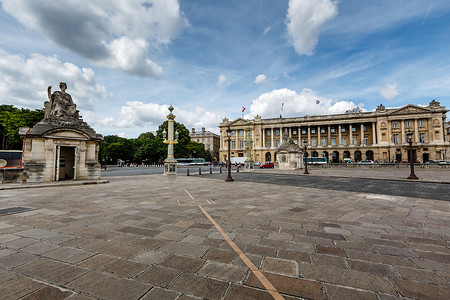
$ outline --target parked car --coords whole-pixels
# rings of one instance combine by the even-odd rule
[[[260,168],[274,168],[274,164],[272,163],[266,162],[268,163],[265,163],[261,165],[260,164]]]
[[[254,162],[254,166],[259,166],[262,164],[259,162]]]
[[[425,163],[426,164],[447,164],[448,162],[442,160],[432,161],[434,160],[430,160]]]
[[[371,160],[363,160],[358,163],[360,164],[373,164],[375,163]]]

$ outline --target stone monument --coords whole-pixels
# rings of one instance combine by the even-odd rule
[[[273,168],[279,169],[288,170],[294,170],[299,168],[300,154],[300,148],[293,140],[289,135],[286,128],[283,134],[283,143],[277,148],[276,152],[276,160]]]
[[[87,123],[82,120],[70,94],[66,93],[67,86],[65,82],[60,82],[60,91],[51,92],[51,85],[47,89],[49,101],[44,102],[45,112],[44,119],[39,122],[33,127],[20,135],[24,138],[24,147],[23,158],[24,172],[27,178],[27,182],[42,182],[55,181],[67,179],[78,179],[83,180],[96,179],[100,179],[100,165],[98,161],[99,144],[102,139],[101,135],[96,133]]]

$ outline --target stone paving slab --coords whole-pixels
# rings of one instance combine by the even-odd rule
[[[15,189],[1,195],[0,208],[7,208],[8,203],[34,209],[26,212],[0,216],[0,296],[6,299],[25,297],[30,299],[53,295],[57,298],[70,292],[70,300],[103,299],[272,299],[268,292],[197,206],[201,205],[222,228],[241,250],[264,274],[285,299],[372,299],[387,300],[404,297],[415,299],[448,299],[450,294],[450,233],[449,229],[450,203],[431,199],[289,186],[282,183],[232,182],[197,176],[168,178],[160,175],[130,177],[114,177],[108,185],[54,186],[37,189]],[[194,201],[184,191],[189,191]]]

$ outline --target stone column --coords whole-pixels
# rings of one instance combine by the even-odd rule
[[[239,149],[239,131],[237,128],[235,131],[235,145],[236,143],[235,148],[235,149]]]
[[[331,145],[331,127],[332,126],[328,125],[328,133],[327,142],[327,146],[330,145]]]
[[[310,146],[311,144],[311,139],[310,126],[308,126],[307,129],[307,145]]]
[[[322,146],[321,143],[321,137],[320,126],[318,126],[317,129],[318,131],[317,146]]]
[[[290,138],[292,138],[292,127],[288,127],[288,133]]]
[[[418,120],[416,119],[414,119],[414,139],[417,144],[419,141],[419,135]]]
[[[267,129],[263,128],[265,129],[261,128],[262,134],[262,148],[266,148],[265,136],[266,130]]]
[[[402,135],[401,137],[402,141],[401,139],[401,144],[403,144],[407,142],[406,137],[405,128],[405,124],[404,120],[401,120],[401,135]]]
[[[338,141],[337,145],[341,145],[341,125],[338,125]]]
[[[274,129],[272,126],[271,131],[271,148],[274,148]]]
[[[376,125],[376,122],[372,122],[371,125],[372,123],[372,143],[373,145],[377,144],[376,127],[375,129]]]
[[[361,136],[361,145],[364,145],[364,125],[362,122],[360,126]]]
[[[349,124],[349,143],[347,144],[352,145],[352,137],[353,139],[352,129],[352,127],[353,129],[352,124]]]

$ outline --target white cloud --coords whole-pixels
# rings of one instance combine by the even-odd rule
[[[393,84],[387,84],[384,88],[380,89],[380,92],[383,97],[388,100],[392,100],[393,99],[397,96],[399,95],[398,86],[397,82]]]
[[[225,75],[221,74],[218,79],[217,86],[221,87],[222,86],[226,85],[228,82],[228,81]]]
[[[45,56],[37,54],[32,54],[28,59],[21,55],[9,54],[0,48],[0,92],[2,96],[2,102],[21,107],[34,108],[43,108],[44,101],[47,101],[47,87],[53,85],[53,91],[58,90],[60,81],[66,82],[68,86],[67,92],[71,94],[74,101],[83,116],[84,114],[83,110],[89,110],[93,109],[93,101],[96,99],[101,99],[109,97],[105,87],[96,82],[94,70],[87,68],[80,68],[73,64],[66,62],[61,62],[57,56]]]
[[[258,115],[267,118],[279,117],[280,113],[281,113],[283,117],[298,117],[306,115],[329,114],[344,113],[345,111],[357,107],[352,101],[333,101],[332,99],[318,95],[313,91],[309,89],[303,89],[299,94],[295,91],[284,88],[285,89],[278,89],[261,95],[256,99],[253,100],[250,108],[250,113],[245,117],[252,118]],[[283,112],[280,111],[283,104]],[[319,104],[315,103],[319,100]]]
[[[312,55],[317,44],[321,26],[326,22],[334,18],[337,14],[337,2],[330,0],[290,0],[287,15],[287,28],[290,40],[298,54],[303,55]]]
[[[2,0],[2,7],[28,29],[38,32],[50,40],[88,59],[95,64],[121,70],[135,75],[157,77],[161,75],[163,69],[149,58],[149,48],[169,44],[189,23],[185,16],[180,10],[178,0],[155,0],[147,2],[141,0],[111,1],[106,0],[86,1],[61,0],[57,1],[45,0],[36,1],[20,0]]]
[[[266,75],[262,74],[260,74],[255,78],[254,83],[257,84],[262,84],[266,82],[267,80],[267,79]]]
[[[168,105],[162,105],[154,103],[145,103],[138,101],[131,101],[126,103],[126,105],[122,107],[118,118],[109,118],[97,121],[99,124],[105,127],[116,128],[126,128],[139,127],[146,131],[155,129],[167,119],[166,117],[168,113]],[[218,132],[218,125],[226,115],[221,111],[206,111],[206,109],[197,106],[187,110],[176,107],[173,112],[176,116],[175,121],[182,123],[189,129],[194,128],[198,129],[204,127],[208,130],[215,132]]]
[[[263,32],[263,35],[266,35],[271,29],[271,27],[269,26],[265,28]]]

